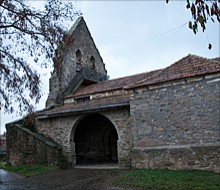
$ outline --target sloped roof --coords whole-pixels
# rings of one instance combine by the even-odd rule
[[[67,98],[72,97],[78,97],[88,95],[105,92],[109,91],[118,90],[122,89],[129,85],[135,85],[136,83],[145,79],[148,79],[152,77],[156,74],[162,70],[154,70],[156,71],[147,72],[135,75],[125,77],[111,80],[106,81],[94,84],[78,89],[73,95],[67,96]]]
[[[194,55],[189,55],[183,58],[166,68],[159,70],[143,73],[136,75],[125,77],[107,81],[102,82],[95,84],[90,85],[77,90],[73,95],[65,97],[70,98],[88,96],[92,94],[107,92],[122,89],[130,89],[153,84],[161,83],[174,80],[179,79],[207,74],[220,72],[220,63],[219,58],[211,59],[204,58]],[[89,102],[77,104],[65,104],[50,110],[43,110],[42,115],[52,116],[56,116],[64,114],[75,113],[95,110],[100,109],[113,108],[123,106],[129,106],[129,97],[125,95],[115,97],[108,97],[89,101]]]
[[[157,73],[157,75],[154,75],[150,80],[146,79],[140,81],[134,85],[130,85],[130,87],[138,87],[138,86],[154,84],[179,79],[196,76],[201,75],[218,72],[220,71],[220,63],[219,58],[211,59],[209,59],[189,54],[189,55],[183,58],[166,68]]]
[[[220,62],[220,57],[215,57],[217,58],[213,58],[212,60]]]
[[[74,94],[67,97],[78,97],[98,93],[116,90],[126,88],[133,88],[138,87],[143,85],[147,85],[159,83],[177,79],[185,78],[200,75],[211,73],[218,72],[220,71],[220,62],[217,60],[220,58],[210,59],[204,58],[194,55],[189,54],[189,55],[185,57],[166,68],[149,72],[139,74],[107,81],[87,86],[76,91]]]
[[[55,116],[70,113],[77,113],[81,112],[97,110],[104,109],[110,109],[112,108],[125,106],[129,106],[129,98],[128,96],[125,96],[121,97],[112,97],[100,99],[92,100],[88,102],[76,104],[65,104],[61,106],[57,107],[53,108],[55,109],[46,110],[40,113],[39,114],[39,115],[43,114],[44,115],[51,116]]]

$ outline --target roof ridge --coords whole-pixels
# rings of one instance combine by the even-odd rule
[[[220,62],[220,56],[218,57],[212,58],[210,59],[211,61]]]
[[[156,72],[154,74],[149,76],[144,79],[139,81],[134,84],[126,86],[125,87],[125,88],[129,88],[133,86],[139,85],[149,80],[163,72],[163,71],[165,68],[161,69],[154,70],[150,72],[147,73],[151,73]]]
[[[219,63],[220,63],[220,61],[202,57],[196,55],[188,54],[188,55],[175,62],[167,67],[143,80],[138,83],[129,86],[128,88],[137,87],[153,83],[158,83],[176,79],[179,78],[183,78],[202,74],[209,73],[210,73],[210,71],[206,71],[204,72],[202,71],[198,72],[198,70],[202,69],[199,67],[214,67],[210,65],[215,65]],[[194,63],[196,62],[195,61],[200,63],[199,65]],[[217,69],[218,72],[218,66],[216,69]],[[186,73],[186,69],[187,67],[187,71]]]
[[[211,58],[209,58],[197,55],[193,54],[189,54],[188,56],[189,56],[201,59],[209,61],[213,61],[217,62],[215,61],[220,62],[220,55],[219,57]],[[187,57],[186,55],[185,59]],[[183,56],[182,60],[184,58]],[[219,60],[215,60],[218,59],[219,59]]]
[[[168,66],[165,68],[163,69],[165,70],[172,67],[176,64],[181,63],[181,61],[182,61],[188,58],[197,58],[201,60],[202,59],[204,61],[209,61],[214,62],[212,61],[217,62],[211,58],[208,58],[196,55],[192,54],[188,54],[188,55],[176,61],[172,64]],[[190,64],[192,64],[191,62]],[[189,65],[189,62],[188,63]]]
[[[100,82],[100,83],[107,82],[111,81],[124,79],[137,76],[150,73],[153,72],[161,70],[162,69],[155,69],[157,70],[148,71],[140,73],[134,74],[129,75],[121,77],[108,80]]]

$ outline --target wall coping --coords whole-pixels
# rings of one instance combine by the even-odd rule
[[[52,140],[38,133],[32,131],[24,127],[20,124],[10,124],[12,125],[8,125],[6,126],[10,128],[15,127],[25,132],[34,137],[43,142],[49,146],[53,148],[58,148],[58,144],[56,143]]]

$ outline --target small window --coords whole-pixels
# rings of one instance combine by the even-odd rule
[[[85,103],[90,101],[90,97],[89,96],[87,97],[79,98],[75,99],[75,100],[77,104],[80,103]]]
[[[81,64],[82,60],[82,55],[80,50],[78,49],[76,52],[76,62],[77,64]]]
[[[90,64],[92,69],[95,69],[95,59],[92,55],[90,58]]]

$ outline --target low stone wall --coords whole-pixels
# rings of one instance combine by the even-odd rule
[[[6,142],[7,148],[7,152],[8,162],[12,165],[34,164],[41,164],[48,165],[52,164],[57,165],[59,164],[59,160],[62,154],[61,155],[61,150],[59,149],[57,144],[41,135],[33,132],[26,128],[22,127],[22,125],[17,124],[13,124],[9,126],[7,126],[7,144]]]
[[[220,173],[220,146],[211,146],[208,145],[204,146],[188,146],[164,147],[150,148],[142,149],[144,148],[137,149],[133,149],[132,153],[132,166],[135,168],[149,168],[153,169],[157,168],[180,169],[199,169],[212,171]]]

